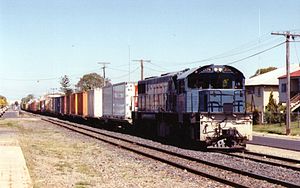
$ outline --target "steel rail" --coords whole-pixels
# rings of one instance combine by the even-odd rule
[[[280,160],[275,158],[278,156],[274,156],[268,155],[272,157],[268,157],[264,155],[249,154],[250,155],[265,157],[267,158],[263,159],[254,158],[249,156],[239,155],[234,153],[220,152],[216,152],[219,153],[226,155],[243,159],[245,159],[257,162],[264,163],[269,165],[281,167],[291,169],[296,171],[300,171],[300,167],[286,164],[278,163],[279,162],[267,161],[266,159],[271,159]],[[284,160],[288,158],[282,158],[284,159],[280,161],[286,162],[290,162],[291,161],[286,161]],[[296,165],[300,164],[300,160],[298,163],[294,163],[294,162],[292,163]],[[296,161],[298,160],[293,160],[292,158],[292,161]],[[243,152],[247,155],[248,153]]]
[[[266,154],[254,152],[249,151],[245,150],[246,151],[242,151],[246,154],[248,154],[258,156],[265,157],[269,158],[283,161],[288,162],[300,164],[300,160],[289,158],[277,156]]]
[[[300,185],[296,184],[295,183],[282,180],[280,180],[262,175],[253,173],[222,165],[203,160],[194,157],[188,156],[181,154],[172,152],[165,149],[155,147],[144,144],[133,142],[127,139],[121,138],[104,133],[101,132],[92,128],[86,126],[73,124],[59,121],[58,122],[72,126],[88,131],[110,137],[127,142],[128,142],[144,147],[166,153],[167,154],[176,156],[182,158],[200,163],[214,167],[224,170],[230,171],[236,173],[246,176],[248,176],[256,179],[268,181],[268,182],[281,185],[288,187],[298,187],[300,188]],[[51,123],[57,124],[60,126],[65,126],[55,122],[52,122],[57,120],[49,119],[42,118],[42,119]],[[194,169],[190,169],[186,166],[181,166],[181,168],[189,170],[191,170],[191,172],[196,173],[192,171],[196,170]],[[211,179],[217,180],[220,177],[211,177]],[[175,162],[169,161],[163,161],[166,163],[173,163]],[[239,184],[235,184],[237,185],[230,185],[233,186],[242,186]],[[116,145],[120,146],[118,144],[113,143],[111,144]],[[176,166],[176,163],[171,165]],[[91,136],[87,134],[86,134],[84,135]],[[228,182],[224,184],[231,183],[229,182]],[[73,129],[69,128],[67,128],[71,130]],[[144,155],[148,155],[150,154],[146,154]],[[221,182],[222,180],[218,181]],[[128,149],[131,150],[133,149]],[[164,160],[166,159],[161,159]]]
[[[177,163],[173,161],[157,156],[142,151],[137,149],[135,149],[132,147],[128,147],[115,142],[109,141],[105,139],[86,133],[83,132],[79,130],[76,130],[67,126],[63,125],[52,120],[42,118],[42,120],[46,121],[51,123],[65,128],[73,131],[90,137],[110,144],[133,152],[165,163],[188,171],[197,175],[199,175],[216,181],[228,185],[235,187],[250,188],[250,187],[242,185],[238,183],[221,178],[217,176],[212,175],[208,173],[203,172],[189,166]],[[89,131],[91,130],[87,130],[85,131]],[[136,143],[132,143],[130,144],[134,144]],[[98,132],[93,132],[96,133]]]

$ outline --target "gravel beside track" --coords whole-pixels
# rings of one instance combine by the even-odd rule
[[[244,152],[236,152],[232,153],[226,152],[219,152],[223,154],[250,160],[263,163],[269,164],[273,166],[277,166],[285,168],[289,168],[294,170],[296,171],[300,171],[300,160],[298,160],[287,158],[270,155],[258,153],[256,152],[242,151]]]
[[[285,157],[293,159],[300,160],[300,152],[299,152],[288,150],[281,149],[264,146],[261,146],[257,145],[247,144],[247,145],[246,149],[250,151],[266,154],[279,156],[281,157]]]
[[[195,151],[185,150],[170,146],[164,145],[158,143],[143,139],[117,133],[107,132],[109,131],[102,131],[108,134],[117,135],[121,137],[133,139],[138,143],[146,143],[149,145],[155,146],[159,148],[163,148],[175,151],[179,153],[209,161],[215,163],[227,166],[238,169],[241,169],[247,172],[254,172],[261,175],[271,177],[275,179],[279,179],[285,181],[291,182],[297,185],[300,185],[300,172],[292,170],[279,167],[275,167],[270,165],[264,164],[259,163],[248,160],[238,158],[217,153],[208,153]],[[262,184],[263,183],[255,184],[255,180],[249,180],[250,185],[257,187],[270,187],[269,183],[266,182]],[[228,173],[228,177],[230,177],[230,173]],[[213,171],[216,173],[217,175],[217,171]],[[245,181],[244,179],[241,181]]]
[[[39,118],[32,118],[29,120],[23,119],[18,121],[15,126],[9,125],[10,128],[17,130],[19,143],[22,149],[33,181],[34,187],[229,187],[206,178],[200,177],[179,169],[124,150],[96,140],[70,131],[39,120]]]

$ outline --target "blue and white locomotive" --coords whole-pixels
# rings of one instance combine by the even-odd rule
[[[163,74],[158,77],[147,78],[138,82],[138,109],[133,112],[133,124],[138,128],[142,128],[147,130],[147,132],[159,137],[173,137],[182,141],[187,140],[192,141],[206,147],[209,146],[227,147],[244,146],[247,141],[252,139],[252,119],[250,114],[246,113],[245,82],[245,77],[241,72],[232,66],[224,65],[209,65],[191,69],[186,69],[178,72]]]

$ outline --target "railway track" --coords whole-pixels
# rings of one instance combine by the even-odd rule
[[[238,187],[261,187],[261,185],[265,185],[262,187],[272,187],[276,186],[293,187],[300,187],[297,183],[278,179],[262,175],[258,173],[250,172],[231,167],[224,165],[218,164],[197,158],[185,155],[161,148],[159,148],[134,141],[105,133],[103,131],[86,126],[72,123],[65,122],[51,118],[42,118],[42,120],[46,121],[51,123],[88,136],[114,145],[119,147],[145,156],[168,164],[185,170],[198,175],[203,176],[208,178],[231,186]]]
[[[293,159],[289,158],[282,157],[271,155],[254,152],[249,151],[245,150],[246,151],[238,152],[233,152],[235,153],[230,152],[226,152],[216,151],[219,153],[226,155],[243,159],[245,159],[261,163],[268,164],[274,166],[276,166],[291,169],[296,171],[300,171],[300,160]]]

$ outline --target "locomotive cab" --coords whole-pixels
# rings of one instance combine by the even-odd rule
[[[245,145],[245,142],[252,139],[252,120],[250,115],[246,113],[245,90],[245,79],[242,73],[233,67],[224,65],[209,65],[199,68],[193,69],[178,77],[178,81],[179,85],[178,100],[181,103],[178,110],[182,113],[191,113],[198,117],[190,119],[192,123],[200,124],[199,130],[194,133],[194,139],[203,142],[208,146],[212,145],[217,146],[223,146],[232,147],[240,145]]]

